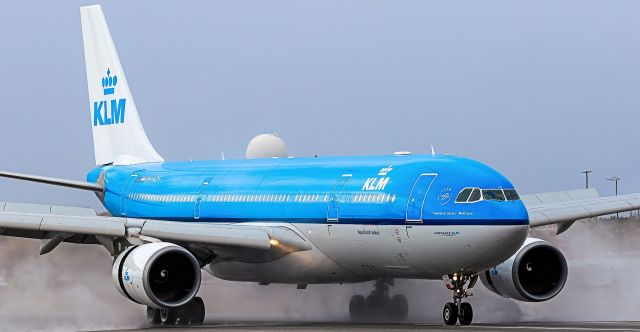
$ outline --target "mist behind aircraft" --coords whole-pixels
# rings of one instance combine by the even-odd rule
[[[102,247],[64,244],[47,256],[38,256],[39,242],[31,240],[0,238],[0,260],[5,268],[0,273],[0,280],[8,284],[0,288],[0,328],[26,330],[79,330],[141,327],[145,310],[118,294],[111,281],[111,257]],[[640,288],[634,280],[640,261],[636,240],[640,235],[640,226],[637,219],[619,223],[609,221],[593,222],[578,222],[565,234],[555,238],[552,229],[535,234],[552,242],[565,252],[570,266],[570,274],[566,287],[555,299],[542,303],[520,303],[491,294],[479,283],[474,290],[476,296],[469,298],[469,302],[476,305],[477,323],[532,321],[638,321],[640,317],[634,308]],[[260,286],[254,283],[225,282],[207,275],[199,293],[207,302],[207,322],[236,321],[332,322],[350,320],[345,311],[351,294],[367,292],[371,287],[370,283],[335,285],[311,285],[305,290],[297,290],[295,285],[278,285]],[[437,281],[411,280],[398,282],[392,291],[407,294],[410,306],[409,322],[441,324],[441,318],[437,309],[451,294]]]

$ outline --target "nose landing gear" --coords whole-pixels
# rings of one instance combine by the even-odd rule
[[[472,306],[468,303],[463,303],[462,300],[467,297],[474,294],[470,291],[475,285],[478,278],[478,274],[470,275],[464,275],[456,273],[455,274],[444,276],[443,279],[448,289],[452,290],[453,294],[453,302],[446,303],[443,310],[443,320],[446,325],[455,325],[458,320],[461,325],[470,325],[473,318],[473,311]]]
[[[389,286],[393,286],[393,279],[381,279],[376,281],[374,290],[366,297],[359,295],[352,296],[349,305],[349,313],[352,320],[357,321],[361,321],[369,319],[376,321],[382,321],[389,320],[400,321],[405,319],[408,314],[408,303],[405,296],[398,294],[391,297],[389,294]]]

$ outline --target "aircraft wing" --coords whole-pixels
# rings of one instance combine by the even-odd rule
[[[134,238],[144,241],[158,240],[202,245],[211,248],[219,248],[228,252],[234,249],[268,251],[275,246],[285,246],[289,252],[310,249],[309,244],[292,230],[281,226],[268,226],[226,223],[194,223],[105,216],[98,215],[93,209],[36,204],[14,203],[0,203],[0,235],[46,240],[41,249],[41,254],[49,252],[61,242],[99,244],[101,239]]]
[[[559,224],[558,235],[569,228],[576,220],[606,215],[633,210],[640,209],[640,194],[631,194],[614,196],[600,197],[595,189],[585,189],[560,192],[554,192],[529,195],[524,195],[522,199],[528,211],[531,227],[535,227],[553,224]]]

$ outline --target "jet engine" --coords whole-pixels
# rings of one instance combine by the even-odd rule
[[[517,252],[504,262],[480,274],[481,281],[491,291],[501,296],[527,302],[539,302],[548,300],[556,296],[563,288],[566,282],[568,272],[566,260],[560,251],[544,240],[533,238],[528,238]]]
[[[201,282],[201,271],[199,263],[191,253],[182,247],[171,243],[159,242],[130,247],[116,258],[112,271],[112,279],[118,291],[124,296],[135,302],[156,308],[175,308],[185,304],[194,298],[199,289]]]

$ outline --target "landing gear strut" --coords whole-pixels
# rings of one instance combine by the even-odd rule
[[[200,325],[204,322],[205,314],[205,308],[204,301],[199,297],[195,297],[194,299],[181,307],[168,309],[158,309],[150,307],[147,307],[147,319],[150,325],[173,325],[177,324],[184,325]]]
[[[408,314],[408,302],[404,295],[397,294],[392,297],[389,294],[389,286],[393,286],[393,279],[382,279],[376,281],[374,290],[366,297],[359,295],[352,296],[349,305],[349,313],[352,320],[361,321],[366,319],[381,320],[390,320],[400,321],[405,319]]]
[[[473,318],[473,311],[472,306],[468,303],[463,303],[462,300],[467,297],[473,295],[470,290],[475,286],[478,278],[478,274],[470,275],[464,275],[456,273],[451,275],[445,276],[443,278],[448,289],[452,290],[453,294],[453,302],[446,303],[443,310],[443,320],[446,325],[455,325],[458,320],[461,325],[470,325]]]

